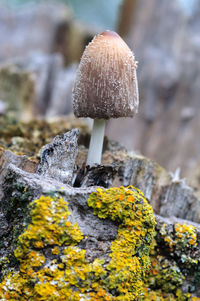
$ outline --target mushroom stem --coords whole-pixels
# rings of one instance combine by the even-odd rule
[[[104,138],[105,127],[106,121],[103,119],[94,119],[93,126],[92,134],[91,136],[88,154],[87,165],[89,165],[91,166],[95,164],[100,164],[101,162],[102,151]]]

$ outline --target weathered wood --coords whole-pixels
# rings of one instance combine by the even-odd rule
[[[134,149],[139,150],[142,154],[155,160],[160,164],[169,170],[174,172],[177,167],[181,167],[181,173],[183,177],[188,176],[188,181],[192,180],[195,168],[197,175],[199,170],[200,150],[200,139],[197,138],[200,128],[199,118],[200,114],[199,89],[200,72],[199,53],[200,53],[198,28],[200,27],[200,1],[188,2],[190,7],[187,11],[184,5],[185,1],[176,0],[169,4],[168,0],[158,1],[160,0],[147,1],[143,0],[138,2],[136,13],[132,20],[132,26],[127,38],[127,42],[134,52],[136,58],[139,62],[137,70],[140,90],[140,107],[138,115],[133,120],[112,120],[108,126],[107,135],[113,139],[119,141],[130,149]],[[199,183],[197,176],[193,181],[198,189]]]
[[[7,262],[5,258],[11,258],[14,249],[17,236],[23,232],[29,220],[29,203],[42,195],[54,196],[58,194],[67,201],[70,212],[69,220],[73,225],[76,221],[85,237],[78,246],[86,251],[86,259],[92,262],[97,258],[103,258],[108,264],[111,244],[117,236],[118,224],[108,219],[99,219],[87,205],[87,201],[91,193],[96,191],[99,186],[86,187],[95,184],[107,186],[133,185],[142,189],[159,214],[155,215],[157,223],[156,245],[152,257],[152,271],[147,278],[146,286],[155,293],[165,292],[166,283],[170,284],[168,293],[172,294],[178,287],[183,293],[187,293],[191,284],[193,288],[192,296],[198,296],[200,288],[195,279],[199,277],[200,227],[196,222],[200,222],[200,202],[195,195],[194,190],[186,185],[184,181],[179,179],[177,174],[170,175],[156,163],[144,157],[133,154],[129,154],[122,148],[111,143],[107,143],[109,149],[104,153],[103,160],[104,165],[94,167],[86,172],[82,172],[81,179],[83,187],[74,187],[65,184],[66,178],[60,177],[57,171],[62,165],[69,168],[69,178],[71,183],[72,173],[77,174],[77,169],[75,165],[75,161],[77,150],[76,144],[77,134],[73,129],[62,137],[57,136],[52,142],[43,148],[40,167],[44,171],[40,174],[36,173],[37,166],[26,156],[18,156],[11,152],[2,149],[0,159],[0,184],[2,189],[0,196],[0,235],[1,239],[0,254],[1,277],[6,274],[9,268],[13,267],[18,268],[18,263],[12,260]],[[52,260],[51,253],[48,248],[44,250],[46,258]],[[169,281],[173,275],[173,271],[179,271],[177,280]],[[72,141],[73,136],[76,142],[69,147],[71,155],[64,154]],[[86,156],[81,154],[84,148],[80,148],[77,161]],[[185,219],[176,218],[181,216]],[[152,284],[156,282],[156,287]]]

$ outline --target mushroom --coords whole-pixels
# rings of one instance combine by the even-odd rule
[[[137,111],[139,103],[137,79],[136,74],[137,63],[131,50],[118,34],[112,31],[107,30],[93,38],[93,39],[86,48],[82,56],[77,73],[73,91],[73,106],[75,117],[89,117],[94,119],[93,126],[88,155],[87,165],[100,164],[102,152],[106,120],[111,118],[128,117],[133,117]]]

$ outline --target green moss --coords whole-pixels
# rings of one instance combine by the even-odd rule
[[[17,240],[19,236],[24,230],[24,218],[26,223],[30,220],[29,214],[27,217],[28,207],[30,203],[33,198],[33,194],[31,190],[26,188],[22,185],[17,183],[15,175],[9,175],[4,178],[4,182],[3,184],[6,197],[7,196],[11,196],[8,198],[3,198],[1,202],[1,208],[5,215],[6,219],[9,224],[9,243],[12,248],[16,246]],[[0,274],[1,276],[1,271]]]
[[[57,300],[80,301],[118,301],[141,300],[144,291],[143,282],[144,275],[150,264],[149,257],[154,231],[155,222],[151,206],[147,202],[141,192],[135,189],[122,187],[105,190],[99,188],[96,193],[91,194],[88,203],[100,218],[109,218],[119,223],[118,236],[112,244],[109,263],[105,265],[102,259],[96,259],[90,264],[85,259],[85,251],[76,246],[84,238],[77,224],[72,225],[68,219],[69,213],[66,201],[59,197],[43,196],[31,203],[31,214],[32,220],[23,234],[20,235],[14,254],[19,262],[19,271],[9,273],[0,285],[0,300],[30,300],[38,301],[43,300],[52,301]],[[51,259],[46,257],[46,249],[51,252]]]
[[[85,140],[88,140],[87,127],[82,121],[78,121],[72,117],[68,116],[67,118],[58,118],[58,120],[50,121],[40,119],[40,120],[35,119],[28,122],[24,122],[18,121],[12,116],[7,115],[3,116],[0,116],[0,148],[7,149],[16,153],[20,155],[26,155],[34,161],[32,162],[38,162],[38,151],[46,144],[51,142],[56,135],[60,135],[74,128],[80,128],[79,144],[85,144]]]

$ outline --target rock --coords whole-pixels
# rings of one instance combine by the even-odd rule
[[[67,184],[72,185],[73,174],[75,165],[75,162],[78,150],[77,148],[78,130],[76,129],[61,135],[55,137],[51,143],[44,146],[41,151],[40,156],[41,157],[37,172],[42,176],[47,177],[53,178],[63,183]]]

